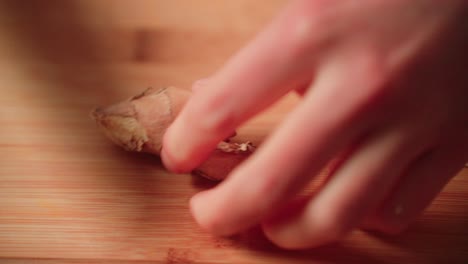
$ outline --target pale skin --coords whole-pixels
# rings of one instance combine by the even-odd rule
[[[316,247],[339,239],[355,228],[365,228],[390,233],[401,232],[427,207],[445,185],[463,166],[468,159],[468,6],[465,0],[393,0],[342,1],[338,0],[296,0],[290,2],[278,16],[257,36],[208,79],[195,85],[194,94],[164,136],[162,158],[166,167],[174,171],[189,171],[202,162],[221,140],[228,137],[237,127],[291,91],[298,91],[302,99],[277,129],[272,132],[256,152],[215,188],[196,194],[191,201],[191,212],[200,226],[217,235],[231,235],[260,223],[268,239],[280,247],[292,249]],[[329,161],[340,153],[345,153],[338,169],[314,196],[299,200],[294,198]]]

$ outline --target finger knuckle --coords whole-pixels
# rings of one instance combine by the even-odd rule
[[[316,19],[313,19],[306,14],[303,14],[294,18],[292,22],[293,26],[290,34],[289,39],[291,42],[292,47],[296,50],[301,51],[307,51],[313,46],[312,43],[313,39],[312,38],[317,32],[318,28]]]
[[[310,4],[311,1],[302,1],[303,3],[297,5],[295,10],[291,12],[291,15],[286,23],[286,39],[289,43],[289,51],[294,58],[305,56],[315,50],[319,50],[327,45],[330,36],[325,29],[328,18],[324,13],[318,12],[316,6]]]
[[[341,109],[343,109],[342,118],[346,120],[355,120],[358,118],[362,118],[362,114],[371,116],[379,109],[386,106],[386,101],[391,90],[389,81],[391,76],[387,65],[384,58],[376,51],[372,51],[368,50],[353,50],[350,61],[353,61],[349,64],[343,64],[341,59],[335,60],[333,66],[338,68],[337,73],[346,76],[346,81],[352,83],[358,88],[348,93],[346,97],[343,97]],[[337,96],[342,93],[342,89],[334,89]],[[325,75],[327,78],[331,75]]]

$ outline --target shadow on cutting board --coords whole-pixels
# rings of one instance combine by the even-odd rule
[[[468,245],[468,221],[466,220],[468,216],[468,204],[465,209],[452,215],[439,217],[435,219],[429,215],[433,213],[430,210],[420,219],[413,224],[408,231],[396,236],[389,236],[376,233],[369,233],[369,234],[394,247],[408,252],[422,260],[422,263],[466,263],[468,260],[468,253],[466,245]]]
[[[281,258],[307,261],[305,260],[316,261],[320,263],[419,263],[423,264],[454,263],[460,264],[468,262],[468,252],[466,246],[468,242],[467,216],[468,210],[468,205],[464,205],[464,210],[448,216],[438,216],[438,220],[433,217],[438,214],[431,208],[404,233],[397,235],[386,235],[374,232],[355,231],[342,241],[329,245],[310,250],[290,251],[279,250],[265,237],[258,226],[241,235],[231,238],[235,243],[256,251],[264,252],[264,254]],[[443,199],[446,194],[442,193],[439,199]]]

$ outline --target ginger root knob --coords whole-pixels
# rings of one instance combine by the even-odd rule
[[[91,112],[91,116],[96,122],[98,126],[111,141],[128,151],[143,152],[159,155],[162,148],[162,139],[166,130],[178,114],[190,96],[189,91],[172,87],[155,89],[150,88],[140,94],[122,102],[102,108],[97,108]],[[228,175],[230,171],[238,165],[250,155],[254,150],[253,144],[247,143],[241,143],[219,142],[217,148],[203,164],[193,171],[196,174],[212,180],[222,180]]]

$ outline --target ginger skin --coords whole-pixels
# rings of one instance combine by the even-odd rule
[[[168,127],[174,120],[190,96],[189,91],[172,87],[155,89],[150,88],[142,93],[127,100],[107,107],[97,108],[91,112],[91,116],[106,136],[117,145],[128,151],[143,152],[154,154],[159,156],[162,148],[162,139],[165,132]],[[254,148],[250,143],[240,143],[220,142],[217,147],[205,162],[193,171],[194,174],[202,176],[211,180],[219,181],[225,178],[229,173],[233,169],[249,156],[253,152]]]

